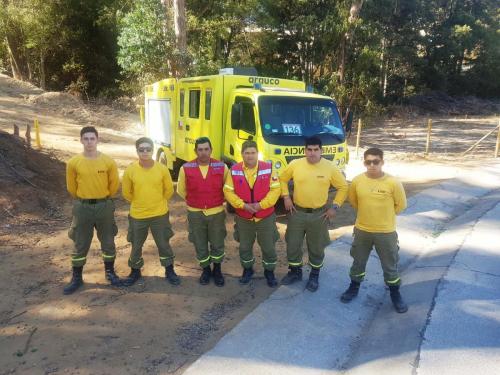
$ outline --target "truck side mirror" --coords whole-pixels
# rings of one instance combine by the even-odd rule
[[[241,122],[242,108],[242,103],[235,103],[232,105],[231,116],[231,128],[234,129],[240,129]]]
[[[253,102],[241,102],[241,118],[240,129],[250,134],[255,135],[256,133],[255,120]]]
[[[241,130],[253,135],[257,134],[256,133],[255,124],[255,119],[253,107],[253,103],[249,102],[240,102],[232,105],[231,116],[231,128],[237,130]]]

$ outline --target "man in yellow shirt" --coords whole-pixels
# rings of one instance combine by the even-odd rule
[[[354,238],[350,253],[353,258],[353,262],[350,272],[351,283],[348,289],[341,295],[341,301],[347,303],[357,296],[360,285],[365,275],[365,270],[369,255],[373,247],[375,247],[383,269],[384,279],[390,290],[391,299],[397,312],[404,313],[409,309],[399,293],[401,281],[398,271],[399,249],[396,228],[396,215],[406,208],[406,197],[402,184],[393,177],[383,172],[382,168],[384,164],[383,151],[378,148],[370,148],[364,152],[364,163],[366,167],[366,172],[355,177],[350,187],[348,196],[351,204],[357,211],[357,215],[354,230]]]
[[[277,283],[274,272],[277,262],[275,244],[279,237],[276,225],[276,216],[274,210],[274,206],[280,195],[280,184],[278,178],[272,174],[272,164],[258,160],[258,150],[256,142],[251,140],[243,142],[242,149],[243,162],[234,165],[226,179],[224,187],[224,194],[228,202],[234,207],[236,212],[234,237],[239,243],[240,262],[243,268],[243,274],[239,281],[242,284],[248,284],[252,278],[255,259],[253,255],[253,246],[256,237],[262,252],[262,261],[265,277],[269,287],[276,287]]]
[[[196,159],[184,164],[180,170],[178,178],[177,191],[180,196],[186,200],[188,212],[189,240],[194,244],[198,261],[203,270],[199,280],[200,284],[207,285],[212,277],[216,286],[222,287],[225,282],[220,268],[224,257],[224,242],[226,235],[223,187],[225,179],[228,173],[228,168],[223,162],[211,158],[212,146],[209,137],[200,137],[195,142]],[[213,270],[209,267],[213,262]]]
[[[72,254],[72,261],[73,273],[71,281],[64,289],[64,294],[71,294],[83,285],[82,273],[91,244],[95,228],[101,245],[101,249],[105,267],[105,277],[113,286],[120,286],[121,282],[114,270],[114,264],[116,253],[114,238],[118,232],[114,217],[115,206],[111,197],[116,194],[119,187],[119,180],[117,166],[114,160],[97,150],[98,138],[98,132],[93,126],[81,128],[80,135],[83,148],[83,153],[72,157],[67,163],[66,172],[67,190],[74,199],[72,224],[68,234],[74,243],[74,250]]]
[[[142,248],[150,230],[159,252],[160,262],[165,268],[165,278],[173,285],[180,285],[180,280],[174,270],[173,261],[174,255],[168,240],[174,235],[169,221],[168,202],[174,192],[173,183],[168,168],[164,165],[152,159],[153,149],[153,143],[151,139],[144,137],[136,140],[136,148],[139,160],[127,166],[122,179],[122,193],[124,198],[130,202],[129,225],[127,240],[131,243],[132,247],[128,263],[131,270],[130,275],[122,282],[126,287],[135,283],[141,276],[141,269],[144,264],[142,253]]]
[[[334,218],[337,210],[343,203],[347,197],[348,185],[340,170],[331,162],[321,157],[322,151],[322,143],[320,137],[314,136],[305,139],[305,158],[293,160],[280,175],[281,187],[285,208],[288,212],[288,223],[285,237],[287,244],[287,254],[289,266],[289,272],[282,280],[282,284],[287,285],[302,280],[302,260],[303,256],[302,245],[305,236],[307,244],[309,261],[311,271],[306,288],[314,293],[319,287],[319,272],[323,265],[325,247],[330,243],[328,228],[328,222]],[[333,202],[328,202],[328,194],[331,186],[337,189]],[[293,201],[289,194],[288,183],[292,178],[294,186]]]

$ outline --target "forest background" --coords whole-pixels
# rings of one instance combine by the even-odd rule
[[[438,90],[452,96],[500,97],[500,8],[497,0],[143,0],[0,0],[0,70],[18,79],[31,82],[46,90],[66,90],[86,100],[100,98],[108,99],[141,94],[143,85],[165,78],[175,76],[217,74],[219,68],[234,66],[255,66],[261,76],[272,76],[302,80],[314,87],[315,91],[335,98],[343,112],[348,108],[356,108],[366,113],[378,112],[391,103],[403,104],[412,96]]]

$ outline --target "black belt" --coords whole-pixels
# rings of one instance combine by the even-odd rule
[[[309,208],[301,207],[297,205],[295,205],[295,209],[298,211],[304,212],[307,213],[313,213],[322,211],[326,209],[326,205],[318,208]]]
[[[80,202],[90,204],[96,204],[98,203],[107,201],[110,198],[104,198],[100,199],[79,199]]]

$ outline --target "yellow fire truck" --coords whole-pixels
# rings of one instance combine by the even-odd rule
[[[257,142],[259,149],[259,159],[271,162],[278,174],[291,160],[304,156],[304,138],[313,135],[319,136],[323,144],[323,157],[330,160],[343,170],[348,160],[348,154],[344,131],[335,102],[329,97],[318,95],[307,91],[304,82],[277,78],[259,77],[254,68],[224,68],[216,75],[177,79],[165,79],[145,87],[145,116],[146,132],[153,140],[157,146],[156,159],[166,164],[175,174],[184,162],[195,159],[194,144],[197,137],[206,136],[210,138],[213,149],[212,156],[229,164],[241,161],[241,146],[244,141],[252,139]]]

